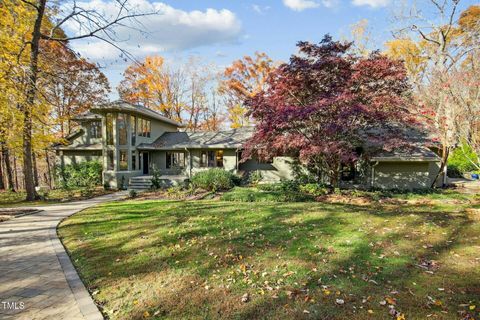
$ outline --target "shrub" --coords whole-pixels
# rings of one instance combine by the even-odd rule
[[[153,169],[152,177],[151,181],[152,185],[151,188],[157,190],[155,189],[160,189],[162,186],[161,174],[160,170],[156,169]]]
[[[478,168],[471,162],[477,162],[477,156],[472,148],[465,144],[463,146],[458,148],[454,149],[449,158],[448,163],[447,169],[453,174],[458,176],[458,173],[464,173],[474,171]]]
[[[254,186],[258,185],[261,181],[263,177],[261,172],[257,170],[255,170],[249,174],[248,180],[249,184]]]
[[[92,188],[97,185],[100,185],[102,181],[102,166],[100,162],[96,161],[88,161],[77,164],[67,165],[62,167],[60,166],[56,168],[57,177],[57,181],[63,188],[67,189],[81,187]]]
[[[228,190],[232,188],[239,183],[239,178],[232,173],[219,168],[215,168],[205,171],[199,172],[194,175],[191,180],[192,185],[196,188],[200,188],[205,190],[217,192],[216,191]]]
[[[302,192],[316,197],[325,195],[329,193],[329,191],[326,187],[319,184],[311,183],[303,185],[301,185],[299,186],[299,190]]]
[[[132,198],[136,198],[138,195],[137,191],[133,189],[129,190],[129,197]]]
[[[293,180],[282,180],[279,185],[279,189],[285,193],[295,192],[299,192],[300,191],[298,182]]]

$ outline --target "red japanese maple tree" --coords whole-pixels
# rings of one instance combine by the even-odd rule
[[[245,146],[244,158],[255,156],[261,159],[268,159],[278,155],[290,155],[296,157],[320,176],[326,174],[332,187],[338,186],[341,165],[354,163],[359,157],[359,146],[367,153],[377,149],[389,149],[409,143],[401,128],[416,125],[409,111],[411,94],[406,72],[401,62],[392,60],[376,52],[366,58],[355,56],[348,51],[352,44],[333,41],[328,35],[318,44],[298,42],[299,53],[291,57],[289,62],[278,67],[269,77],[267,89],[245,102],[257,126],[254,135]]]

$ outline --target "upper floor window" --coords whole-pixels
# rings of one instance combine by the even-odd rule
[[[127,145],[127,115],[120,112],[117,116],[117,120],[118,138],[118,144],[121,145]]]
[[[101,126],[101,122],[99,121],[95,121],[91,122],[89,127],[90,131],[89,135],[90,135],[91,138],[100,138],[102,137]]]
[[[107,113],[105,121],[106,121],[106,141],[107,145],[113,145],[113,116],[111,113]]]
[[[137,126],[137,118],[132,116],[131,117],[130,123],[131,137],[131,145],[134,146],[136,145]]]
[[[142,118],[138,118],[138,135],[142,137],[150,137],[151,135],[151,124],[150,120],[147,120]]]

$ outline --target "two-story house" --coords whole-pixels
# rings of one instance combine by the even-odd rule
[[[57,164],[64,165],[92,160],[100,161],[103,166],[103,184],[112,188],[130,187],[146,188],[150,185],[152,170],[159,169],[166,186],[183,181],[197,172],[211,168],[222,168],[235,173],[242,172],[260,171],[264,181],[271,182],[292,178],[291,157],[276,157],[270,162],[260,162],[253,160],[240,162],[243,144],[253,135],[253,127],[213,132],[194,132],[182,131],[182,124],[167,118],[157,112],[147,108],[122,101],[117,101],[93,108],[89,112],[73,119],[80,124],[80,129],[67,137],[67,144],[55,147],[57,154]],[[417,149],[405,154],[385,153],[369,159],[369,164],[359,182],[364,187],[410,189],[428,188],[435,177],[439,167],[439,157],[427,148]],[[352,179],[353,175],[346,175],[345,179]]]

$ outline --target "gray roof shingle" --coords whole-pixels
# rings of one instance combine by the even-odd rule
[[[166,132],[151,144],[142,144],[138,146],[139,149],[152,150],[176,150],[188,148],[192,149],[197,148],[216,149],[214,148],[231,149],[241,148],[244,144],[253,134],[253,127],[245,127],[247,128],[242,128],[216,132]]]
[[[378,162],[390,161],[440,161],[440,157],[428,148],[421,146],[413,146],[408,148],[393,150],[389,152],[385,151],[381,151],[375,154],[371,159],[373,161],[380,161]]]

